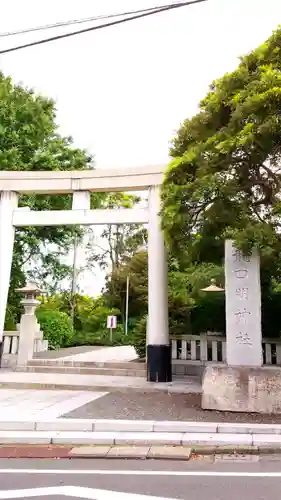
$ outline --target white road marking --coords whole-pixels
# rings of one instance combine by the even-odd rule
[[[72,497],[85,499],[86,500],[174,500],[166,498],[139,494],[118,492],[106,490],[95,489],[83,487],[71,486],[61,486],[59,487],[50,487],[26,489],[14,490],[8,490],[0,491],[0,499],[5,499],[28,498],[44,496],[51,496],[55,495]]]
[[[99,398],[107,394],[104,392],[78,391],[34,390],[12,389],[4,390],[0,389],[0,421],[18,420],[26,420],[35,419],[39,421],[56,419],[62,415]]]
[[[111,470],[77,469],[78,470],[67,469],[0,469],[0,474],[15,474],[60,475],[120,475],[127,476],[125,475],[136,476],[176,476],[189,477],[195,476],[204,477],[231,477],[270,478],[281,478],[281,472],[239,472],[205,471],[183,471],[161,470],[157,471],[151,470]]]

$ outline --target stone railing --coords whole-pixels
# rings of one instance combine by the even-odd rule
[[[15,366],[16,364],[18,351],[19,341],[19,331],[3,331],[2,355],[1,364],[2,367],[9,366]],[[38,331],[37,336],[34,342],[34,352],[48,351],[48,341],[43,339],[43,335],[42,331]]]
[[[17,331],[4,331],[3,334],[3,347],[2,354],[5,355],[14,354],[15,356],[18,352],[19,336],[19,332]]]
[[[219,334],[203,334],[199,335],[189,335],[173,336],[171,341],[172,343],[172,358],[173,362],[177,362],[203,365],[209,362],[226,362],[226,341],[225,337]],[[262,345],[263,349],[263,363],[266,365],[281,365],[281,339],[263,339]]]

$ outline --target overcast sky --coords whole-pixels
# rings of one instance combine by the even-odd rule
[[[125,24],[0,56],[0,68],[15,80],[55,99],[57,103],[57,118],[62,133],[73,136],[76,145],[88,149],[95,157],[97,167],[105,168],[151,164],[167,163],[169,142],[182,121],[196,112],[199,101],[205,94],[211,81],[236,68],[238,56],[245,54],[265,40],[277,26],[281,19],[281,0],[210,0],[204,3],[157,15]],[[170,2],[166,0],[107,0],[9,0],[1,11],[0,24],[1,32],[67,20],[148,7]],[[0,39],[1,49],[74,29],[74,27]],[[101,277],[93,283],[92,277],[86,285],[86,291],[94,293],[100,288]]]

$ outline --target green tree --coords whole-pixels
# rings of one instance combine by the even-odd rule
[[[171,334],[198,333],[209,330],[224,331],[224,294],[215,297],[210,294],[205,294],[200,290],[210,283],[211,278],[216,278],[217,282],[223,285],[223,268],[212,263],[198,264],[192,264],[183,270],[179,270],[173,259],[169,257],[168,288],[168,303]],[[126,277],[130,275],[129,302],[129,316],[131,327],[148,313],[148,265],[146,252],[137,252],[132,257],[127,259],[107,280],[105,289],[104,298],[109,307],[116,308],[123,313],[124,320],[126,293]],[[210,323],[210,314],[214,318]],[[141,327],[145,324],[141,321]]]
[[[229,237],[235,240],[238,247],[247,252],[254,246],[258,247],[262,257],[262,273],[263,284],[271,282],[271,277],[275,276],[280,282],[281,270],[280,252],[281,248],[280,217],[281,210],[280,191],[281,171],[280,167],[281,143],[281,27],[266,42],[246,56],[241,58],[238,68],[234,71],[213,82],[207,95],[201,102],[199,113],[191,119],[187,119],[180,128],[172,144],[171,155],[174,159],[167,170],[162,192],[163,208],[162,212],[164,229],[169,246],[174,255],[183,266],[188,261],[210,261],[221,263],[224,251],[223,244],[224,239]]]
[[[127,276],[130,276],[129,289],[129,318],[138,318],[145,314],[146,314],[148,301],[147,295],[148,285],[148,278],[147,271],[148,269],[147,254],[144,250],[140,252],[136,252],[132,257],[127,257],[119,267],[114,269],[112,273],[107,276],[104,294],[104,298],[109,307],[113,307],[119,309],[121,312],[123,323],[125,318],[126,286]]]
[[[147,244],[147,232],[145,228],[137,224],[113,224],[105,226],[101,234],[101,241],[98,245],[94,239],[90,239],[88,249],[91,254],[88,259],[89,265],[93,265],[97,264],[103,269],[107,269],[110,265],[110,274],[115,272],[126,258],[130,257],[141,247]],[[138,196],[121,192],[116,192],[112,193],[108,193],[101,206],[106,209],[129,209],[139,205],[142,199]]]
[[[14,85],[11,79],[0,73],[0,170],[77,170],[93,168],[93,160],[86,152],[74,147],[70,137],[63,137],[57,132],[55,104],[52,100],[36,94],[31,90],[18,85]],[[19,299],[14,293],[14,288],[23,284],[25,280],[25,271],[29,263],[35,262],[34,270],[35,278],[50,277],[49,281],[55,280],[59,274],[60,280],[69,274],[69,268],[60,265],[60,257],[66,254],[73,241],[74,231],[79,232],[78,228],[66,227],[46,227],[17,229],[15,240],[7,319],[16,321],[19,310]],[[71,196],[55,196],[46,195],[42,196],[20,196],[19,206],[28,206],[34,210],[51,209],[67,209],[71,207]],[[100,197],[96,195],[93,199],[93,205],[99,204]]]
[[[75,299],[76,306],[73,322],[71,316],[72,310],[71,299],[72,301],[71,293],[65,292],[46,297],[41,297],[41,304],[37,310],[37,315],[40,322],[42,317],[47,330],[47,338],[51,340],[51,344],[64,346],[69,345],[111,345],[111,339],[110,333],[107,327],[107,317],[115,314],[118,318],[117,327],[112,333],[112,341],[113,345],[127,343],[128,339],[124,337],[124,331],[120,319],[120,311],[116,308],[108,306],[103,296],[95,298],[76,294]],[[64,327],[59,327],[55,335],[56,320],[60,326],[66,320],[71,323],[72,335],[64,338]]]

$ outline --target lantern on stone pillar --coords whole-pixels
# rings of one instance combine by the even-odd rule
[[[24,294],[24,298],[19,302],[24,306],[24,314],[29,315],[34,315],[35,313],[36,307],[41,303],[39,302],[41,301],[37,300],[37,297],[42,294],[42,291],[38,288],[36,284],[32,282],[28,282],[25,286],[21,288],[15,289],[16,292]]]
[[[37,350],[36,341],[40,339],[40,327],[35,314],[36,307],[41,303],[37,298],[42,293],[35,283],[29,281],[24,287],[16,289],[15,291],[24,295],[24,297],[21,301],[21,303],[24,307],[24,312],[21,316],[19,327],[19,340],[17,362],[17,366],[26,366],[29,360],[33,358],[33,353]]]

